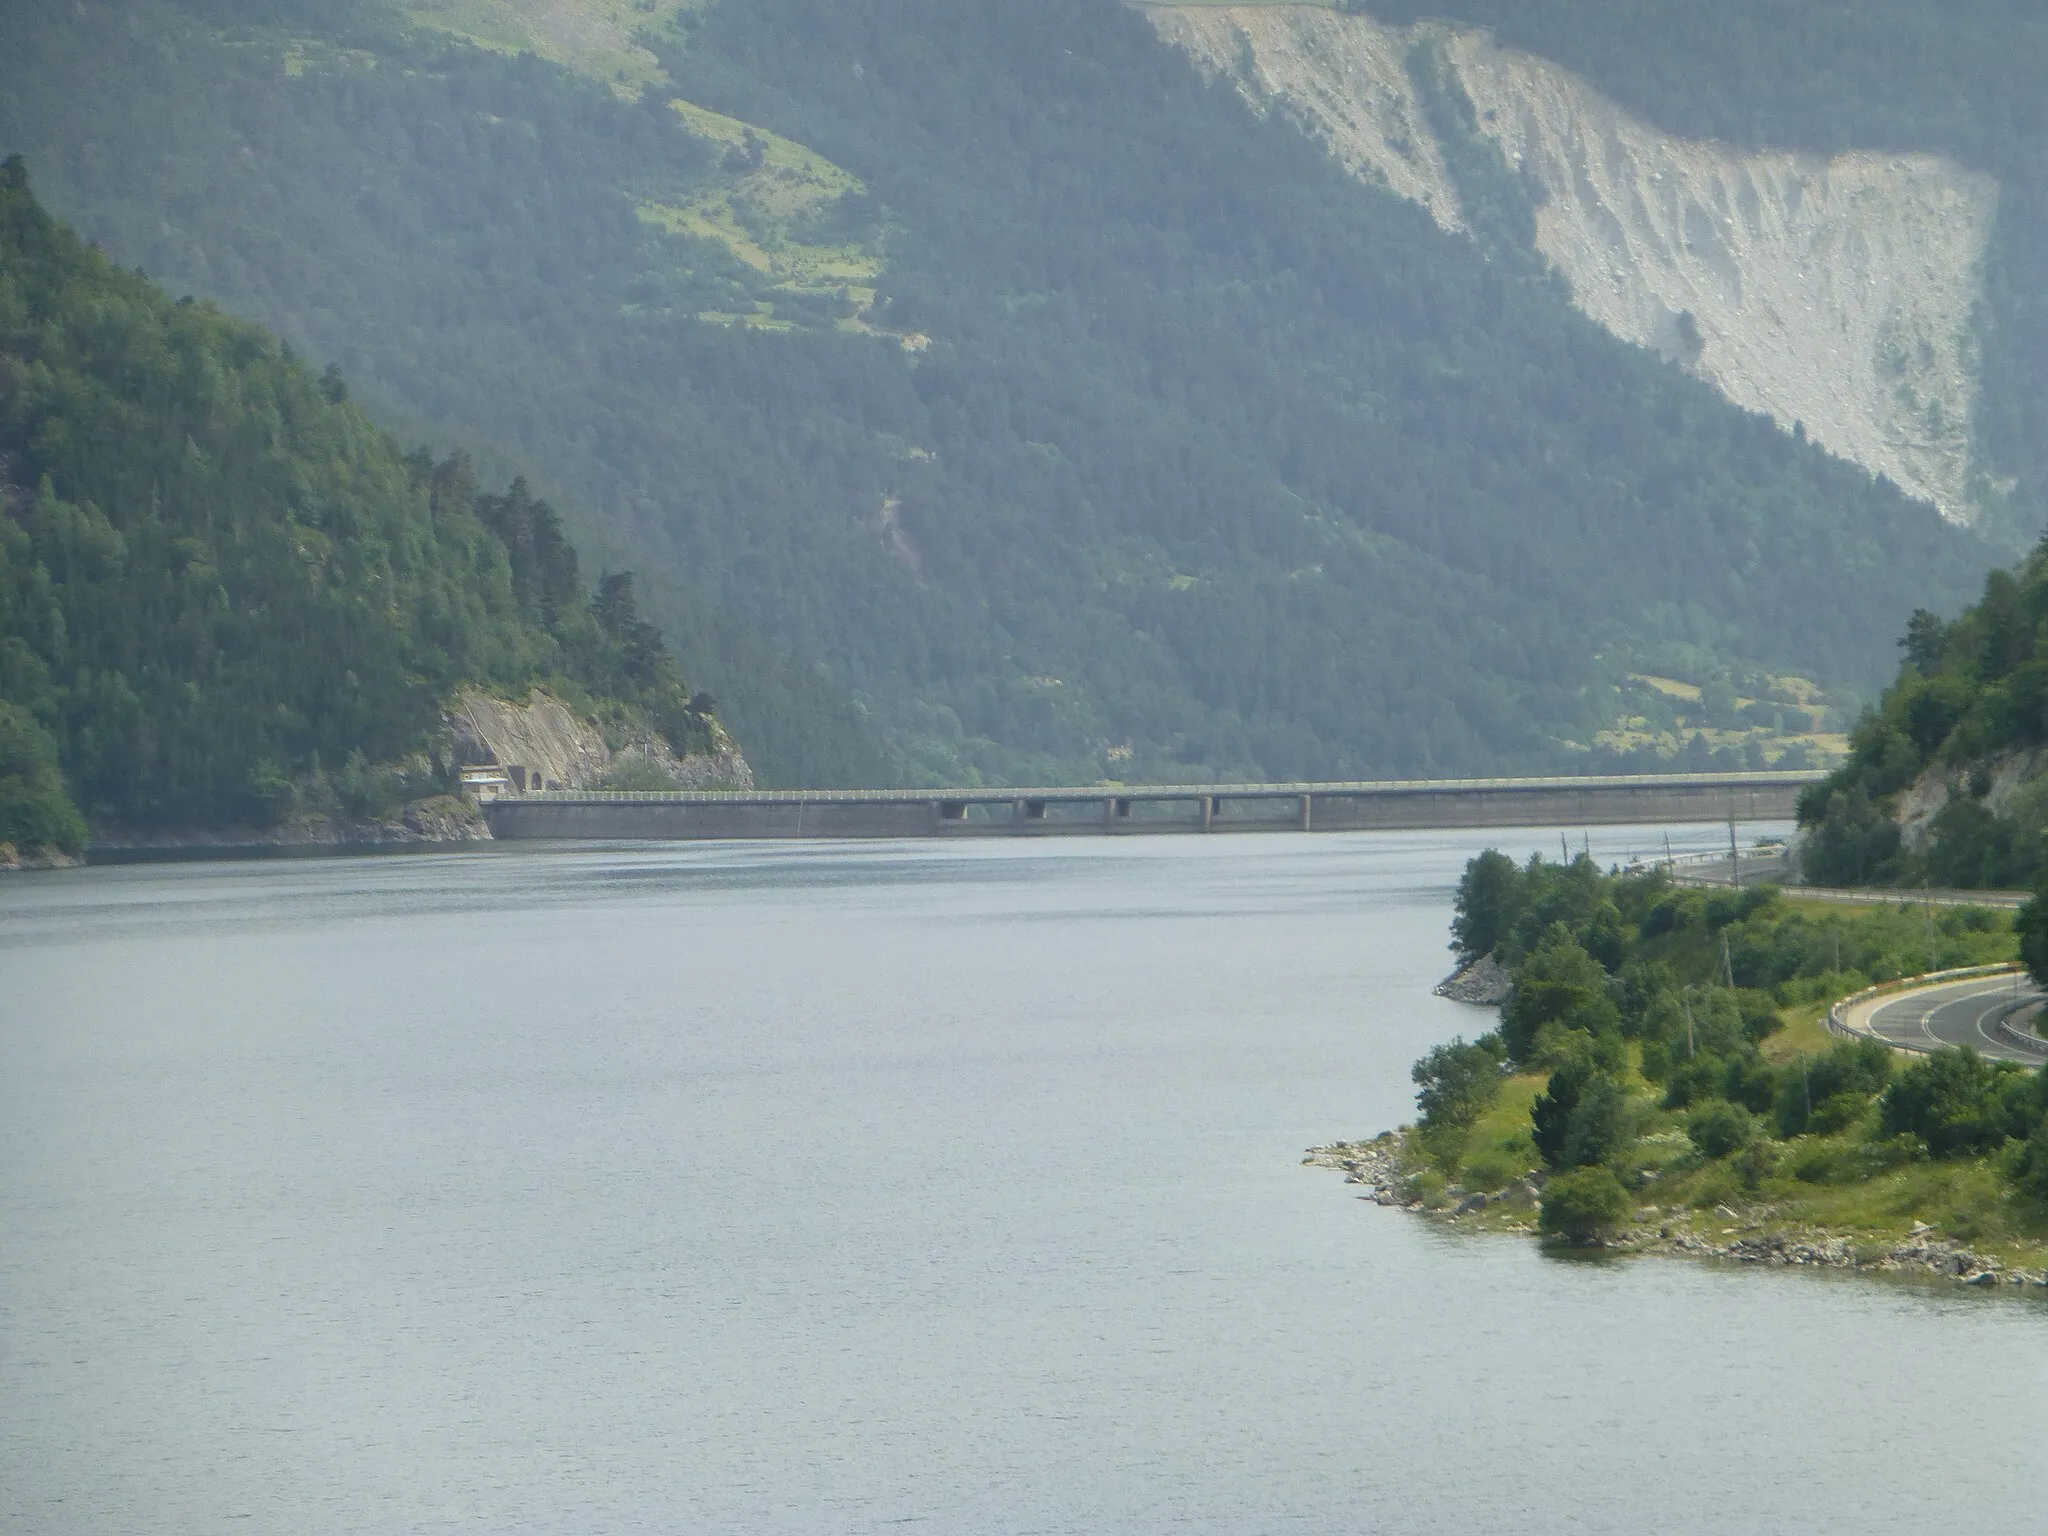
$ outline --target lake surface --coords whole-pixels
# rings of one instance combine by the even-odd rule
[[[2029,1299],[1817,1275],[1549,1257],[1531,1240],[1464,1235],[1364,1203],[1333,1173],[1298,1166],[1307,1144],[1373,1132],[1411,1116],[1410,1060],[1488,1017],[1428,995],[1443,971],[1451,886],[1472,851],[1555,846],[1555,832],[914,844],[507,848],[451,855],[117,868],[0,881],[0,1525],[25,1531],[704,1532],[1505,1532],[2042,1529],[2048,1310]],[[1662,846],[1663,830],[1594,834],[1601,858]]]

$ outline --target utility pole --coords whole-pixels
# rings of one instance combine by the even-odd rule
[[[1732,962],[1727,934],[1725,930],[1721,934],[1722,956],[1726,981],[1729,988],[1733,990],[1735,986],[1732,970]]]
[[[1927,883],[1923,880],[1923,896],[1930,956],[1929,970],[1930,974],[1938,969],[1938,958],[1934,912],[1930,891]]]
[[[1739,889],[1741,885],[1741,876],[1735,817],[1731,814],[1729,821],[1731,860],[1731,881],[1733,886]]]
[[[1668,831],[1664,835],[1666,858],[1665,862],[1667,873],[1675,875],[1675,860]]]

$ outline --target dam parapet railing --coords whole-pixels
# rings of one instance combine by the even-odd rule
[[[604,840],[625,839],[890,838],[945,836],[1119,835],[1244,831],[1337,831],[1790,820],[1799,791],[1824,777],[1818,772],[1243,784],[801,790],[539,791],[501,796],[484,807],[495,837],[511,839]]]

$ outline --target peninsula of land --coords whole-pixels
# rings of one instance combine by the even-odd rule
[[[2048,1285],[2048,1074],[2035,1067],[2025,1002],[1966,1008],[1966,983],[1948,982],[1955,1012],[2014,1032],[1973,1045],[1909,1040],[1855,1022],[1860,1038],[1829,1031],[1830,1006],[1871,986],[1940,971],[2003,967],[1976,984],[1988,997],[2023,987],[2015,962],[2032,912],[1900,904],[1853,908],[1801,900],[1776,888],[1681,889],[1664,872],[1602,873],[1587,859],[1519,865],[1492,851],[1472,860],[1459,887],[1452,935],[1466,981],[1446,993],[1500,1006],[1497,1028],[1437,1047],[1415,1065],[1418,1121],[1370,1140],[1311,1148],[1304,1162],[1339,1170],[1371,1200],[1455,1223],[1613,1250],[1942,1277],[1978,1285]],[[1882,1018],[1869,1006],[1836,1019]]]

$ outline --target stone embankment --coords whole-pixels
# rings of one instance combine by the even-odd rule
[[[1965,1245],[1934,1236],[1932,1228],[1922,1227],[1920,1234],[1894,1246],[1859,1244],[1847,1238],[1818,1231],[1793,1232],[1764,1230],[1742,1233],[1720,1243],[1701,1233],[1668,1226],[1632,1229],[1609,1246],[1638,1251],[1660,1250],[1739,1262],[1813,1266],[1877,1273],[1924,1274],[1980,1287],[2003,1285],[2048,1287],[2048,1270],[2005,1268],[1997,1257],[1972,1251]],[[1715,1219],[1744,1221],[1743,1214],[1717,1207]],[[1723,1228],[1723,1237],[1740,1229]],[[1750,1212],[1752,1222],[1763,1212]]]
[[[206,850],[336,849],[423,846],[490,840],[491,832],[476,804],[463,796],[445,795],[409,803],[388,817],[366,818],[299,816],[271,826],[222,826],[136,830],[101,822],[93,826],[92,849],[97,853],[135,853],[147,851]]]
[[[1702,1259],[1940,1278],[1980,1288],[2002,1286],[2048,1288],[2048,1270],[2006,1266],[2000,1259],[1939,1235],[1933,1226],[1917,1222],[1903,1242],[1874,1237],[1859,1239],[1810,1227],[1773,1228],[1768,1205],[1738,1210],[1720,1205],[1707,1212],[1646,1206],[1638,1209],[1636,1222],[1602,1246],[1620,1253],[1664,1253]],[[1371,1141],[1310,1148],[1302,1162],[1343,1172],[1347,1183],[1362,1186],[1361,1199],[1454,1224],[1470,1223],[1503,1232],[1530,1233],[1542,1191],[1535,1180],[1498,1192],[1473,1192],[1450,1186],[1425,1200],[1403,1134],[1389,1132]]]
[[[1433,988],[1434,995],[1450,1000],[1475,1006],[1498,1007],[1506,1002],[1512,990],[1510,973],[1489,954],[1467,964]]]
[[[22,850],[10,842],[0,842],[0,872],[14,872],[62,869],[76,867],[81,861],[52,846]]]

